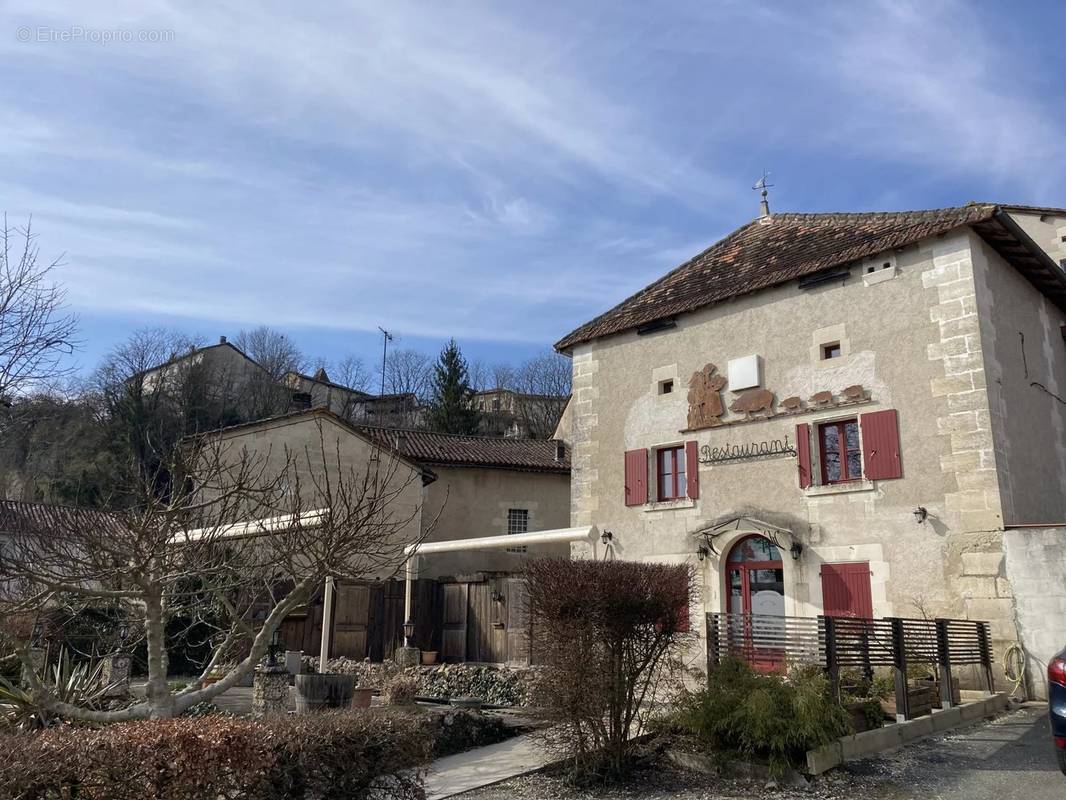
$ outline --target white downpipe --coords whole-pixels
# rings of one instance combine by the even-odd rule
[[[583,540],[594,542],[599,533],[595,525],[575,528],[557,529],[521,534],[501,535],[477,538],[418,543],[405,547],[404,552],[407,557],[405,572],[405,604],[404,623],[412,622],[412,593],[415,570],[415,560],[418,556],[437,553],[473,550],[506,549],[523,546],[574,542]],[[405,647],[411,646],[405,634],[404,643]]]
[[[325,673],[328,660],[328,653],[332,623],[332,615],[335,586],[334,577],[328,577],[325,582],[322,630],[320,642],[319,665],[319,673]]]

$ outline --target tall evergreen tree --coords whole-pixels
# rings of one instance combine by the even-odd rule
[[[467,364],[457,344],[453,338],[443,349],[434,367],[430,401],[427,421],[430,429],[444,433],[470,434],[477,433],[480,415],[471,402],[473,391],[470,385]]]

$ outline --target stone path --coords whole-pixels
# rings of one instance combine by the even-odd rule
[[[439,800],[464,792],[487,786],[525,774],[553,763],[555,759],[546,753],[543,744],[535,734],[524,734],[503,742],[450,756],[434,761],[426,778],[425,789],[427,800]]]

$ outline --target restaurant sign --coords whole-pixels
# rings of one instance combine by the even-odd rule
[[[703,445],[700,449],[699,462],[703,464],[711,464],[750,460],[759,460],[780,457],[797,456],[796,448],[787,435],[782,439],[773,439],[741,444],[727,444],[720,446]]]

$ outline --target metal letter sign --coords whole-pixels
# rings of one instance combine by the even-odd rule
[[[746,460],[757,460],[770,458],[796,456],[797,453],[787,434],[783,439],[776,439],[744,444],[729,444],[719,447],[704,444],[700,449],[699,463],[710,464]]]

